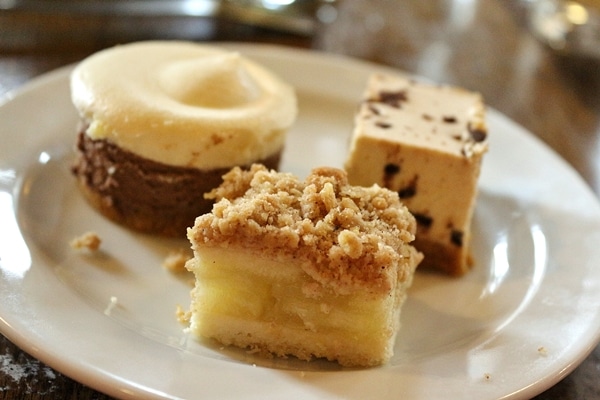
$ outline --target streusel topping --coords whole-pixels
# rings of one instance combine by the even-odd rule
[[[347,293],[357,288],[367,288],[374,292],[389,291],[396,282],[408,280],[422,256],[409,244],[414,238],[416,227],[415,219],[401,203],[396,193],[378,186],[362,187],[349,185],[344,170],[326,167],[314,169],[303,182],[292,174],[267,170],[263,165],[254,164],[249,171],[235,168],[225,175],[223,184],[204,196],[216,200],[212,213],[197,217],[194,228],[188,230],[188,236],[195,250],[197,242],[202,246],[243,247],[274,258],[293,257],[312,278],[340,293]]]

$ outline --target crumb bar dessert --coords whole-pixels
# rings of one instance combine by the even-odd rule
[[[369,185],[376,184],[397,192],[401,200],[416,217],[418,227],[414,246],[425,254],[422,265],[445,271],[453,275],[462,275],[470,269],[471,262],[470,258],[471,222],[477,195],[478,180],[483,155],[488,150],[488,136],[485,121],[485,106],[479,94],[453,87],[420,83],[402,76],[375,74],[370,78],[365,95],[357,114],[349,155],[345,164],[349,182],[354,185]]]
[[[190,331],[199,337],[212,338],[224,344],[258,350],[279,356],[294,356],[300,359],[325,358],[347,366],[372,366],[384,363],[391,357],[400,322],[399,315],[417,265],[423,256],[409,243],[414,239],[416,222],[395,193],[375,185],[367,188],[349,185],[344,170],[330,168],[316,168],[303,181],[291,174],[276,172],[255,164],[249,171],[235,168],[225,176],[223,184],[208,195],[216,201],[211,213],[200,216],[188,233],[195,256],[185,266],[195,274],[196,284],[192,292]]]

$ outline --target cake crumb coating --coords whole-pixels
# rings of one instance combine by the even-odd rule
[[[349,185],[346,173],[340,169],[328,167],[315,168],[303,181],[291,174],[277,172],[255,163],[249,170],[234,168],[223,177],[224,181],[219,187],[206,194],[206,198],[216,200],[212,212],[197,217],[194,228],[188,230],[188,236],[193,245],[228,247],[241,245],[262,255],[284,260],[291,256],[300,264],[305,272],[318,282],[339,294],[349,294],[356,290],[366,290],[376,295],[388,292],[399,282],[411,281],[415,266],[423,257],[409,243],[414,240],[416,228],[415,219],[400,201],[396,193],[378,186],[364,187]]]

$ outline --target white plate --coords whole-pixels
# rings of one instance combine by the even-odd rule
[[[434,274],[418,273],[402,315],[402,327],[390,365],[365,370],[340,370],[334,364],[262,359],[240,352],[199,343],[185,335],[174,314],[177,305],[188,305],[189,282],[164,270],[160,264],[171,249],[187,245],[187,241],[167,241],[132,233],[103,219],[82,200],[69,173],[77,118],[69,101],[68,67],[35,79],[0,107],[0,330],[24,350],[77,380],[116,397],[197,398],[399,399],[468,398],[529,398],[559,381],[592,351],[600,336],[600,304],[600,207],[594,195],[568,165],[526,131],[490,109],[491,150],[484,161],[474,225],[476,269],[460,280]],[[300,101],[300,119],[291,134],[281,169],[303,175],[312,167],[323,165],[342,166],[354,113],[368,74],[383,67],[307,51],[267,46],[233,45],[238,49],[268,66],[296,86]],[[70,249],[68,241],[88,230],[96,230],[104,241],[102,254],[90,255]],[[111,306],[111,296],[119,301]]]

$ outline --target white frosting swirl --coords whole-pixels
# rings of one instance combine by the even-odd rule
[[[292,88],[261,66],[235,53],[217,47],[178,41],[150,41],[119,46],[98,52],[81,62],[71,74],[71,89],[72,99],[82,118],[90,124],[86,132],[92,139],[106,139],[125,149],[148,159],[172,165],[209,169],[247,164],[268,157],[281,149],[285,139],[285,132],[294,122],[297,112],[296,98]]]

